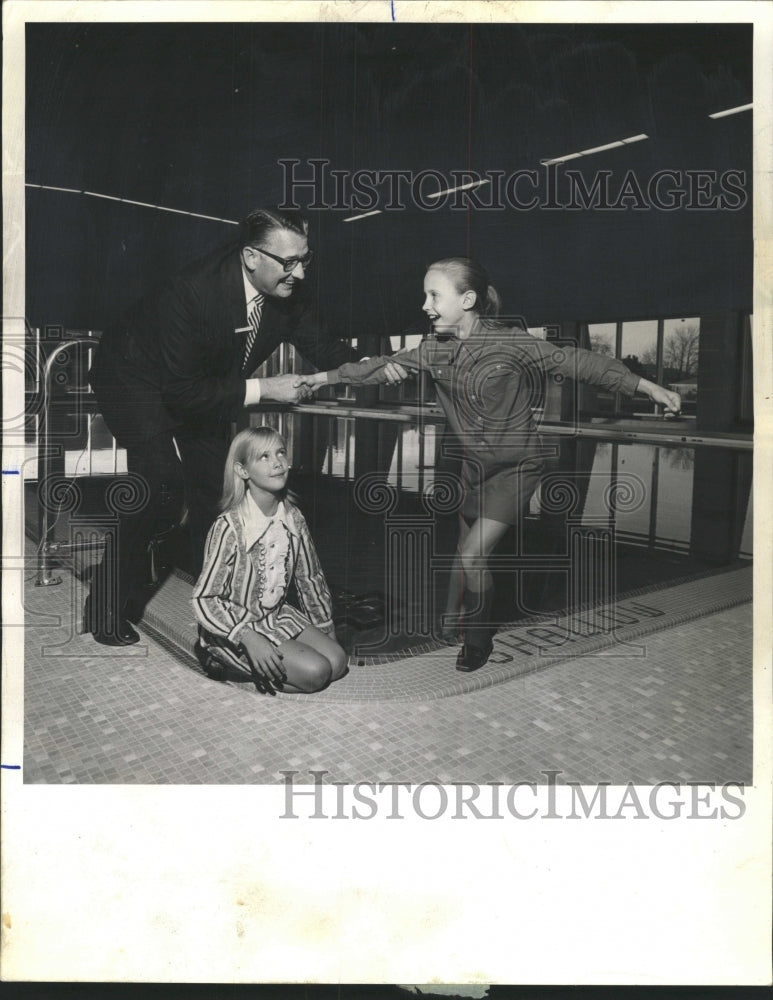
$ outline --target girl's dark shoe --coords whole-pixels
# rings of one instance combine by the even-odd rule
[[[472,672],[483,666],[487,661],[493,649],[493,643],[489,642],[486,647],[473,645],[466,643],[459,652],[456,665],[456,670],[464,672]]]
[[[464,643],[457,660],[456,669],[465,672],[475,671],[486,663],[493,649],[493,637],[496,630],[491,624],[491,618],[493,598],[493,588],[487,588],[484,592],[478,593],[465,589],[463,603],[465,608],[474,608],[474,611],[466,613],[463,620],[463,629]]]

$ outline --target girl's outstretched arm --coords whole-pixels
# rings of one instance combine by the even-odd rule
[[[376,369],[358,384],[384,384],[393,385],[398,384],[408,378],[410,373],[401,365],[388,358],[380,359],[387,363]],[[324,386],[338,384],[342,381],[347,381],[340,376],[338,368],[330,371],[298,376],[300,384],[304,385],[313,391]],[[354,366],[365,362],[358,362]]]
[[[371,357],[355,363],[347,363],[331,371],[299,376],[303,383],[313,389],[317,389],[323,386],[343,383],[357,385],[397,384],[403,381],[408,375],[418,371],[427,365],[426,352],[420,347],[400,352],[396,355]]]
[[[538,366],[546,372],[559,372],[568,377],[606,390],[622,392],[630,397],[640,391],[672,413],[681,412],[681,399],[679,395],[633,373],[622,361],[581,348],[561,345],[551,341],[544,341],[522,332],[513,342],[515,352],[525,363]]]
[[[678,393],[665,389],[659,385],[641,377],[636,391],[644,393],[656,403],[664,406],[667,412],[671,412],[677,414],[681,411],[681,398]]]

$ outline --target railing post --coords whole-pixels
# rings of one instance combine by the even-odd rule
[[[54,365],[62,352],[86,345],[93,346],[95,341],[91,338],[66,341],[56,346],[45,362],[42,384],[43,400],[39,420],[38,461],[38,490],[39,494],[38,515],[38,564],[36,580],[36,586],[51,586],[60,584],[62,580],[61,576],[54,573],[52,567],[49,535],[53,527],[48,496],[54,450],[51,441],[50,411],[52,390],[52,373]],[[55,452],[59,453],[61,449],[58,445]]]

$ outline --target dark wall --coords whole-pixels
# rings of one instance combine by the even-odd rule
[[[311,210],[313,247],[319,252],[309,279],[317,285],[324,310],[344,335],[365,329],[386,335],[420,318],[422,269],[435,257],[468,252],[486,264],[509,309],[536,325],[562,316],[590,320],[751,308],[751,113],[711,121],[708,113],[751,101],[751,27],[731,25],[637,26],[162,24],[89,25],[39,24],[27,26],[27,182],[102,193],[238,221],[251,207],[283,200],[283,172],[277,161],[296,157],[307,175],[309,158],[324,157],[337,170],[378,169],[503,171],[536,170],[543,190],[546,174],[539,161],[645,132],[648,141],[588,157],[559,168],[558,202],[566,205],[565,169],[579,168],[589,189],[596,171],[609,171],[609,199],[614,204],[629,169],[645,194],[644,205],[632,194],[618,208],[420,209],[406,191],[405,208],[346,224],[347,210]],[[235,234],[234,226],[81,195],[27,188],[27,312],[31,322],[97,327],[159,277]],[[745,173],[745,180],[724,209],[712,201],[720,181],[704,196],[693,191],[693,206],[666,211],[651,204],[645,187],[662,170],[676,171],[674,186],[690,189],[688,170]],[[304,188],[297,200],[307,208],[313,194]]]

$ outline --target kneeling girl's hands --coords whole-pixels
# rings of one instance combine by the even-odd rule
[[[286,675],[282,661],[282,656],[268,639],[246,627],[241,633],[239,639],[246,653],[255,685],[258,690],[273,693],[273,686],[281,687],[286,679]]]

